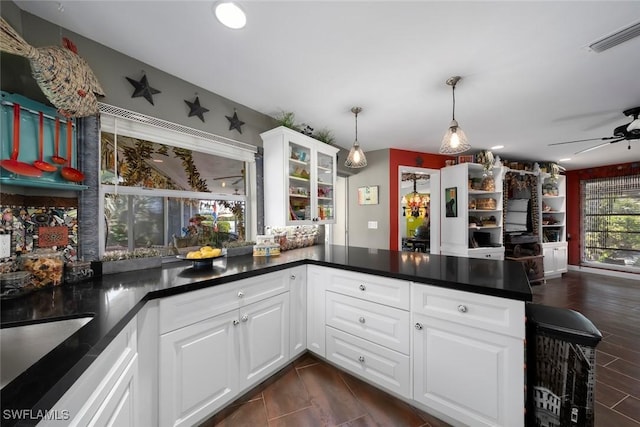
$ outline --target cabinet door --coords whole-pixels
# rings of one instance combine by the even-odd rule
[[[320,267],[314,266],[307,266],[307,348],[311,351],[325,358],[325,303],[326,273],[331,270]]]
[[[566,244],[558,246],[555,253],[556,261],[556,269],[558,273],[563,273],[568,271],[568,259],[567,246]]]
[[[334,191],[336,179],[336,159],[335,152],[333,148],[328,152],[323,152],[322,148],[322,144],[317,144],[315,169],[316,173],[315,189],[314,196],[316,196],[317,216],[319,223],[335,223],[335,191]]]
[[[476,426],[502,426],[515,427],[524,425],[524,344],[522,340],[469,327],[458,325],[421,315],[414,315],[414,399],[463,423]]]
[[[306,350],[307,344],[306,336],[307,334],[307,317],[306,312],[307,300],[306,267],[304,266],[289,269],[290,285],[290,290],[289,294],[290,302],[290,358],[293,358]]]
[[[543,255],[544,275],[547,276],[554,274],[556,271],[556,265],[555,256],[556,248],[552,247],[543,247]]]
[[[121,376],[116,384],[102,404],[95,416],[88,425],[91,426],[103,426],[134,427],[137,425],[135,415],[137,385],[137,380],[138,359],[136,354]]]
[[[231,400],[238,391],[238,360],[236,336],[239,325],[234,325],[234,320],[238,321],[238,310],[217,316],[160,336],[159,387],[160,426],[189,426],[194,425]]]
[[[289,293],[284,293],[247,306],[239,310],[240,318],[240,389],[242,390],[266,377],[289,360]]]

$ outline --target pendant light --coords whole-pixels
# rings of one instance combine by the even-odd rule
[[[452,121],[451,121],[448,129],[443,138],[439,152],[443,154],[458,154],[471,149],[464,131],[459,127],[458,123],[455,119],[455,86],[461,78],[460,76],[453,76],[446,80],[446,84],[452,87],[453,109]]]
[[[357,118],[358,114],[362,111],[362,107],[354,107],[350,110],[355,116],[355,140],[351,148],[347,158],[345,162],[345,167],[356,168],[361,168],[367,166],[367,161],[364,153],[360,147],[358,142],[357,135]]]

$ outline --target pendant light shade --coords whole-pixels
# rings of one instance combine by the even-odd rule
[[[355,116],[355,140],[351,148],[347,158],[345,162],[345,167],[356,168],[361,168],[367,166],[367,162],[366,157],[362,149],[360,148],[357,137],[357,119],[358,113],[362,112],[362,108],[358,107],[354,107],[350,110]]]
[[[453,109],[452,120],[447,131],[444,136],[441,144],[439,152],[443,154],[458,154],[467,151],[471,148],[466,135],[463,130],[459,127],[458,123],[455,119],[455,87],[457,83],[461,78],[460,76],[452,76],[446,82],[446,84],[452,87]]]

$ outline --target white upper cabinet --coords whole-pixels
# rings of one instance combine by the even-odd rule
[[[282,126],[260,134],[264,143],[264,174],[265,226],[275,226],[335,223],[335,189],[337,161],[336,156],[339,149],[288,128]]]

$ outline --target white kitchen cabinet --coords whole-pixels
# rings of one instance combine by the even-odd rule
[[[558,277],[567,272],[568,270],[568,254],[567,252],[568,246],[567,242],[559,242],[555,243],[543,243],[543,254],[544,274],[545,278],[552,277]]]
[[[264,150],[264,174],[265,226],[282,226],[312,224],[326,224],[335,223],[335,190],[337,158],[338,148],[329,145],[291,129],[281,126],[261,134]]]
[[[338,366],[404,398],[411,398],[410,354],[410,282],[338,269],[318,267],[318,276],[324,279],[324,302],[322,306],[325,312],[323,317],[327,360]]]
[[[185,426],[194,425],[225,404],[231,401],[239,391],[239,359],[236,329],[239,323],[238,312],[235,310],[168,333],[161,336],[160,341],[159,386],[159,426]]]
[[[307,349],[321,357],[325,357],[325,295],[327,275],[332,269],[311,265],[307,265],[307,330]]]
[[[464,424],[478,426],[502,426],[515,427],[524,425],[524,303],[505,299],[450,290],[418,284],[412,284],[413,357],[413,400]]]
[[[503,232],[503,196],[502,192],[503,182],[503,169],[500,165],[492,168],[492,177],[487,178],[482,165],[474,163],[464,163],[441,168],[441,253],[445,255],[453,255],[465,257],[497,259],[504,259]]]
[[[306,351],[307,347],[307,276],[307,270],[306,266],[299,266],[289,270],[290,286],[290,323],[290,351],[289,349],[290,358],[294,358]]]
[[[160,336],[159,387],[160,426],[189,426],[202,421],[242,392],[266,377],[289,361],[289,293],[285,292],[242,307],[169,332]]]
[[[137,426],[138,374],[136,319],[135,317],[113,340],[101,354],[54,406],[51,410],[59,419],[41,421],[38,426]]]

